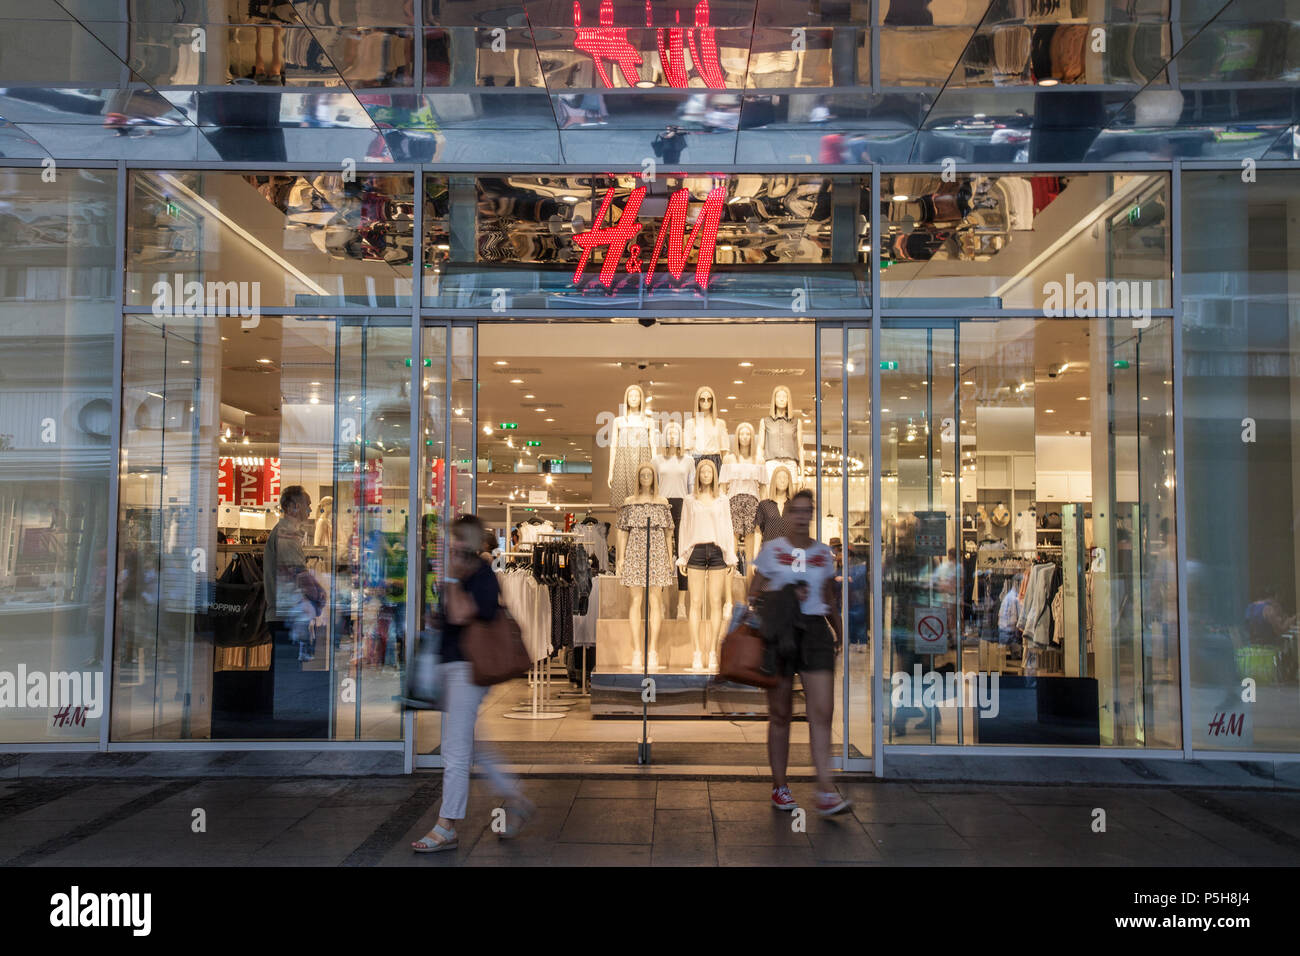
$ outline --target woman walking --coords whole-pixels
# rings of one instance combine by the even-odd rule
[[[440,662],[443,703],[442,733],[443,789],[439,820],[430,832],[412,844],[413,851],[424,853],[455,849],[459,843],[455,824],[465,817],[471,767],[476,757],[495,791],[506,800],[506,825],[501,837],[514,837],[536,808],[522,796],[514,779],[499,768],[492,753],[482,746],[476,747],[474,737],[479,707],[488,688],[472,683],[472,665],[462,655],[461,638],[468,626],[476,621],[488,623],[499,613],[500,590],[493,571],[480,555],[485,539],[484,527],[476,516],[464,515],[453,524],[450,561],[451,576],[446,580],[446,598]]]
[[[773,776],[772,803],[778,810],[793,811],[798,805],[788,787],[787,774],[794,673],[799,673],[805,695],[812,757],[817,777],[816,810],[825,817],[848,810],[851,804],[835,792],[830,773],[834,662],[842,644],[835,556],[829,547],[812,539],[809,530],[815,508],[813,493],[805,488],[793,494],[784,513],[785,535],[765,542],[755,561],[755,575],[749,590],[751,601],[757,601],[770,663],[780,680],[768,693],[768,757]]]

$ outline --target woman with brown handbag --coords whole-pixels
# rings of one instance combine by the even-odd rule
[[[443,698],[442,740],[441,751],[444,765],[442,802],[438,821],[431,831],[411,846],[415,852],[424,853],[455,849],[459,843],[454,824],[465,817],[468,798],[470,769],[476,758],[496,792],[506,799],[506,825],[501,837],[514,837],[536,809],[520,792],[515,779],[500,769],[491,751],[475,744],[474,733],[479,707],[488,689],[473,682],[473,668],[463,652],[462,637],[474,622],[492,622],[500,612],[500,590],[493,570],[479,555],[484,542],[484,527],[476,515],[458,517],[452,528],[450,563],[452,577],[448,578],[443,592],[446,598],[440,663]]]
[[[842,642],[836,562],[831,548],[811,538],[810,527],[816,505],[810,489],[795,492],[784,512],[786,535],[766,541],[755,562],[755,573],[749,592],[751,603],[761,598],[759,613],[778,683],[768,690],[768,756],[773,775],[772,803],[777,810],[792,811],[798,807],[786,780],[793,699],[793,676],[798,672],[804,689],[812,755],[817,777],[816,810],[825,817],[846,811],[851,803],[837,794],[830,777],[831,727],[834,705],[834,667]]]

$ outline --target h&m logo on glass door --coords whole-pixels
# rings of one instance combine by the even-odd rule
[[[648,190],[645,185],[632,190],[617,220],[610,226],[602,226],[613,204],[615,187],[608,189],[593,224],[594,228],[574,235],[573,241],[583,250],[572,280],[578,284],[595,248],[604,248],[605,252],[598,280],[607,288],[612,287],[620,262],[628,275],[644,275],[644,286],[650,287],[661,253],[666,249],[667,267],[674,281],[680,281],[686,267],[691,249],[698,245],[694,279],[701,289],[707,289],[714,260],[718,229],[726,200],[726,188],[720,187],[711,190],[700,208],[688,238],[686,231],[690,208],[690,191],[686,187],[675,191],[669,199],[651,254],[643,260],[642,246],[635,241],[644,227],[637,215]]]
[[[710,89],[727,89],[720,63],[715,28],[710,25],[709,0],[700,0],[694,7],[694,27],[680,27],[680,11],[675,11],[676,26],[655,29],[658,56],[666,79],[673,88],[689,87],[690,74],[685,62],[685,53],[688,48],[695,71]],[[573,5],[574,47],[592,56],[597,75],[606,89],[615,87],[605,61],[618,68],[629,86],[655,86],[653,79],[642,79],[639,68],[643,62],[643,55],[628,38],[628,27],[615,27],[613,0],[601,0],[597,27],[582,27],[582,4],[576,0]],[[645,28],[654,29],[651,0],[645,0]]]

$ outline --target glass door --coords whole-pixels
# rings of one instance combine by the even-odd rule
[[[844,647],[837,663],[836,710],[832,734],[833,752],[843,768],[853,767],[852,762],[872,756],[872,658],[870,628],[871,573],[870,500],[871,490],[870,351],[869,328],[859,325],[829,325],[819,328],[818,435],[815,490],[818,503],[818,539],[830,545],[839,564]]]

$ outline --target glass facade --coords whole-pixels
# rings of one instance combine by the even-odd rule
[[[1041,4],[1004,0],[799,4],[776,0],[263,3],[0,3],[0,514],[0,749],[259,742],[403,749],[419,764],[438,761],[438,715],[404,716],[397,701],[414,636],[436,626],[449,520],[478,512],[512,553],[525,523],[615,525],[624,495],[609,432],[635,385],[656,451],[709,390],[724,438],[699,456],[739,454],[742,427],[818,499],[817,536],[836,552],[846,644],[836,670],[835,757],[844,770],[882,770],[890,753],[1300,754],[1297,329],[1300,273],[1296,3],[1201,0]],[[686,584],[662,584],[663,665],[691,695],[705,631],[744,594],[737,580],[701,625]],[[594,717],[640,663],[625,603],[618,623],[593,621],[593,647],[627,646],[568,667]],[[520,753],[565,706],[539,669],[517,702]],[[680,763],[719,764],[714,751],[660,724]],[[686,716],[733,716],[744,700],[703,691]],[[753,558],[744,505],[734,545]]]

